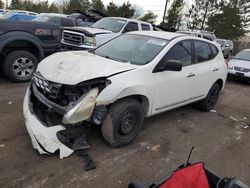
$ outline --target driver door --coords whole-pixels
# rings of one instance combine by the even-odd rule
[[[163,71],[154,73],[155,75],[155,89],[154,87],[155,94],[153,114],[159,113],[185,104],[191,101],[195,96],[195,82],[196,76],[195,78],[196,71],[194,65],[193,66],[192,45],[191,40],[186,40],[179,42],[170,49],[160,63],[164,61],[165,62],[169,60],[176,60],[181,62],[183,66],[182,70],[177,72],[173,71]]]

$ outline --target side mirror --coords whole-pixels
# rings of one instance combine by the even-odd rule
[[[158,72],[169,71],[181,71],[183,66],[181,62],[176,60],[167,60],[169,61],[165,61],[159,66],[158,66],[154,72]]]

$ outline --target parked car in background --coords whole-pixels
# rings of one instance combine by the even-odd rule
[[[177,33],[187,34],[190,35],[195,36],[197,37],[206,39],[211,41],[215,41],[216,39],[216,37],[214,33],[212,32],[200,30],[179,30],[181,31],[177,31]]]
[[[115,17],[106,17],[108,18],[103,18],[98,21],[89,27],[78,27],[64,28],[62,35],[62,41],[61,39],[62,46],[64,49],[75,50],[84,50],[93,49],[110,40],[124,33],[131,31],[138,31],[153,30],[153,26],[149,23],[131,19]]]
[[[244,80],[250,81],[250,49],[246,49],[240,52],[231,59],[228,64],[228,74],[229,78],[236,78]]]
[[[210,41],[191,36],[175,33],[155,31],[138,31],[124,34],[115,38],[92,51],[72,51],[55,53],[42,61],[39,65],[25,96],[23,108],[26,127],[31,138],[33,147],[43,154],[49,154],[59,151],[61,159],[73,153],[73,148],[65,144],[63,140],[59,139],[61,130],[74,128],[75,123],[82,127],[87,120],[102,127],[102,134],[105,140],[114,147],[124,146],[132,142],[137,136],[142,128],[145,117],[149,117],[181,106],[196,102],[196,106],[203,111],[210,111],[216,105],[220,92],[224,87],[227,75],[227,67],[222,54],[217,45]],[[125,26],[120,24],[116,31],[120,30]],[[126,24],[123,19],[121,24]]]
[[[26,21],[35,19],[37,15],[36,13],[28,12],[13,12],[11,11],[5,14],[0,15],[0,19],[12,21]]]
[[[39,22],[45,22],[55,24],[61,25],[59,26],[63,27],[72,27],[77,26],[79,25],[76,19],[69,16],[69,15],[53,13],[42,13],[38,16],[32,21]]]
[[[233,51],[234,46],[232,41],[231,40],[221,39],[217,39],[216,42],[220,44],[222,52],[225,58],[230,58],[231,55]]]
[[[77,10],[73,11],[70,15],[70,17],[74,18],[78,20],[80,26],[83,27],[88,27],[90,26],[97,21],[105,17],[109,17],[107,15],[97,10],[91,9],[86,12],[81,11]]]
[[[5,9],[0,9],[0,15],[2,15],[7,13],[11,10]]]
[[[60,41],[61,33],[59,25],[45,23],[41,23],[29,21],[18,21],[0,20],[0,64],[6,77],[15,82],[22,82],[30,80],[34,72],[39,61],[40,61],[45,57],[57,51],[61,48]]]

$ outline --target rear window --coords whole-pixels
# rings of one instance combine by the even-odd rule
[[[213,59],[213,57],[214,57],[210,47],[208,43],[201,41],[194,41],[195,57],[195,61],[196,63],[200,63]]]
[[[217,56],[219,51],[217,47],[214,45],[210,44],[211,49],[213,54],[213,57],[216,57]]]
[[[141,24],[142,30],[150,30],[150,26],[147,24]]]

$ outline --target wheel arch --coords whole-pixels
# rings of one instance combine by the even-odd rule
[[[116,100],[114,103],[110,104],[111,105],[115,103],[119,102],[126,99],[131,99],[129,98],[137,100],[140,104],[142,104],[145,115],[146,116],[148,116],[149,112],[149,109],[150,105],[148,97],[144,96],[146,95],[136,94],[132,94],[134,95],[130,95],[122,97]]]
[[[218,83],[220,87],[221,92],[222,91],[224,87],[224,81],[222,79],[218,79],[215,83]]]
[[[7,40],[4,40],[1,45],[0,48],[0,54],[4,55],[3,52],[9,45],[11,45],[15,44],[15,41],[17,45],[19,41],[24,42],[27,44],[33,45],[30,47],[35,47],[38,53],[38,59],[39,61],[43,59],[44,57],[44,52],[39,41],[32,35],[28,33],[18,32],[12,32],[14,33],[9,33],[3,38],[7,38]],[[20,49],[17,50],[21,50],[28,51],[27,49],[20,47],[16,47]],[[13,51],[15,51],[14,49]]]

